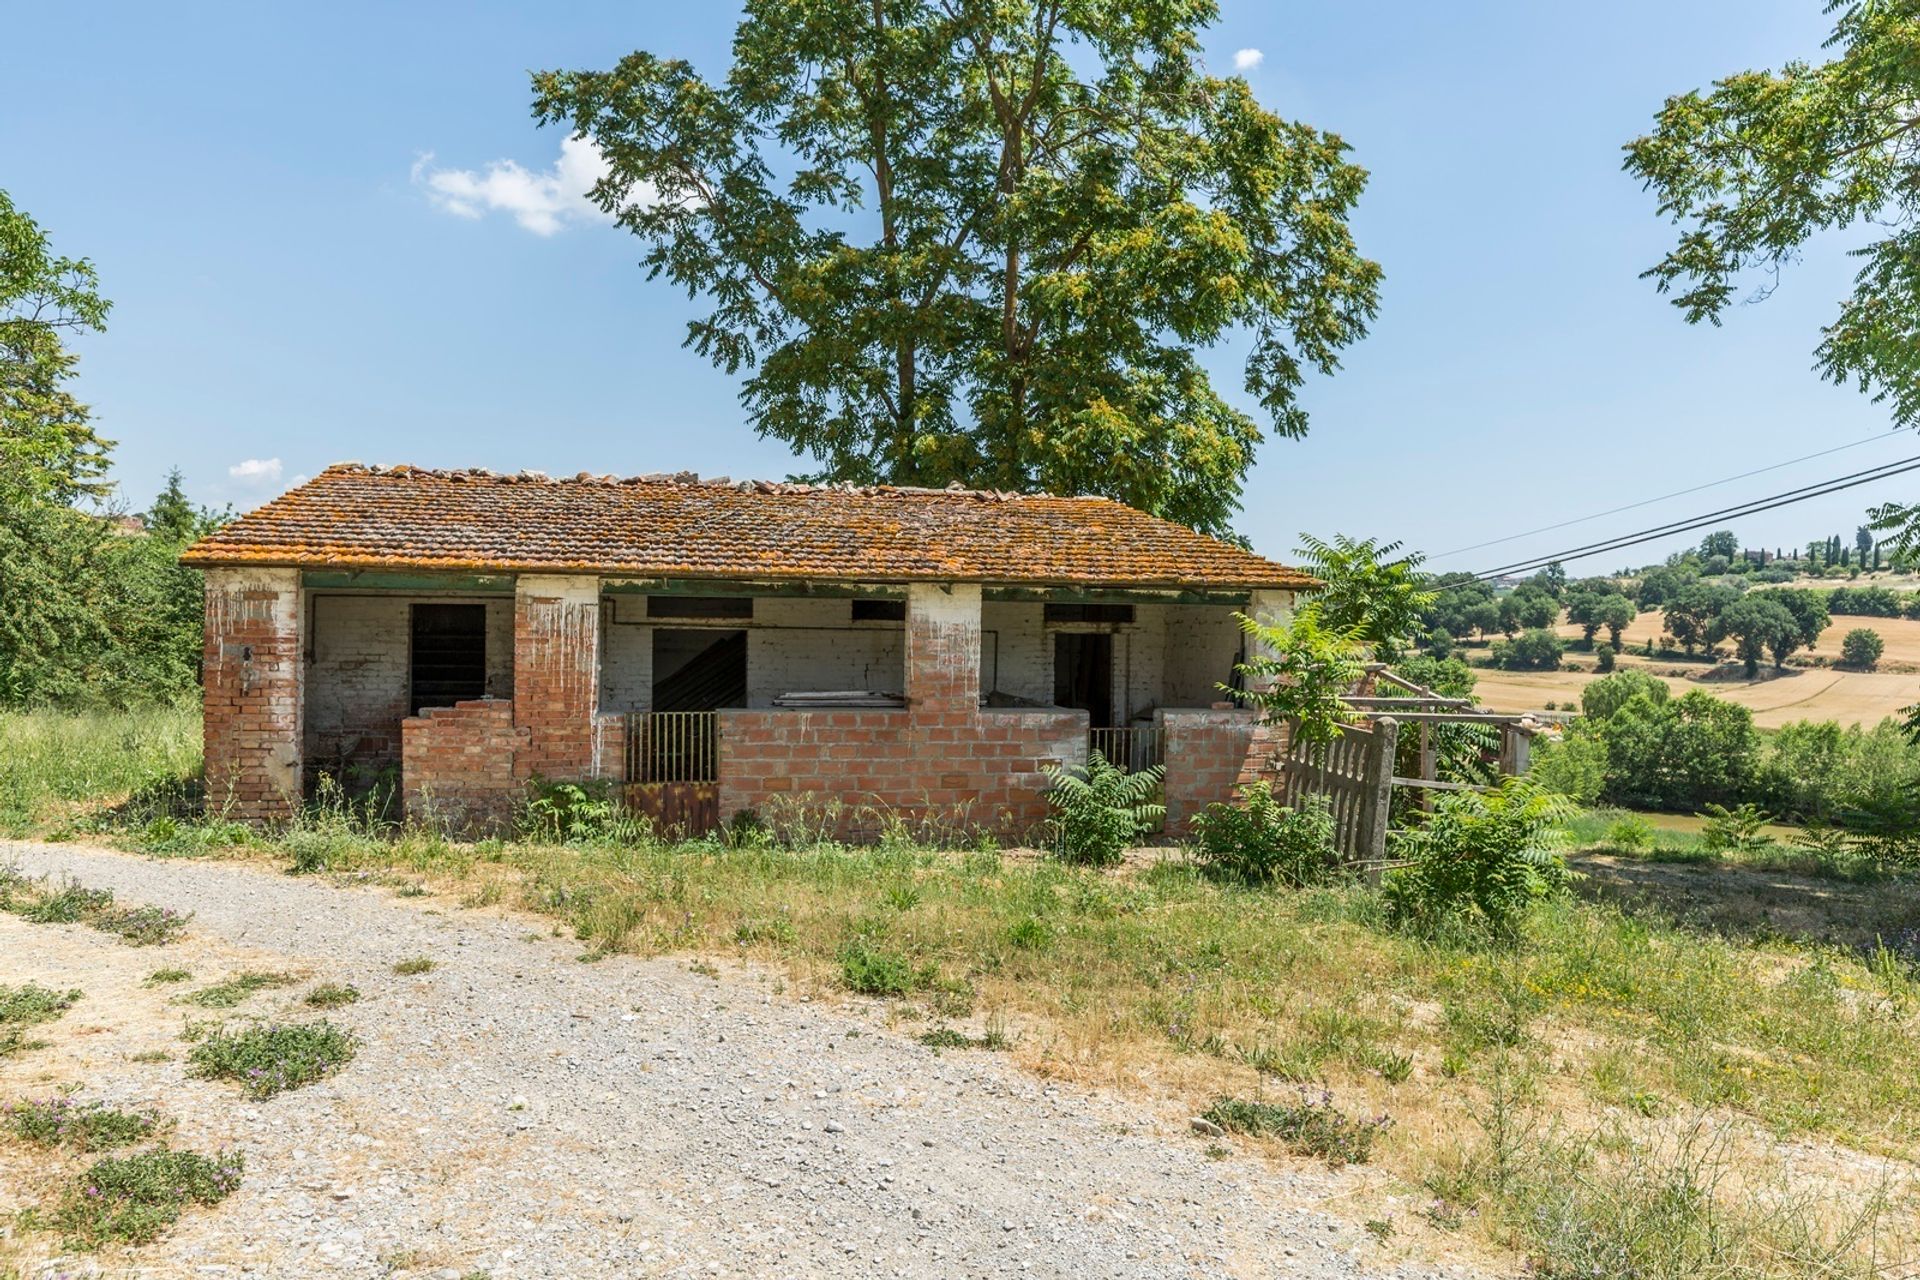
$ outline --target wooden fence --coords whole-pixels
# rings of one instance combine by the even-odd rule
[[[1294,739],[1285,758],[1285,801],[1290,807],[1306,796],[1325,796],[1336,825],[1336,846],[1345,860],[1375,870],[1385,860],[1399,723],[1385,716],[1373,721],[1371,728],[1349,727],[1332,743],[1317,747]]]

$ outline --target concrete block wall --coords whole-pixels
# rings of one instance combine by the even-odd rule
[[[496,831],[509,823],[528,777],[523,765],[531,731],[515,726],[515,709],[512,700],[486,699],[459,702],[450,707],[429,709],[402,722],[402,770],[404,807],[409,818],[468,832]]]
[[[351,767],[382,768],[402,762],[401,723],[410,711],[410,646],[412,605],[433,602],[477,602],[487,607],[486,695],[509,699],[513,692],[513,599],[507,596],[479,597],[453,594],[407,595],[309,592],[308,609],[304,755],[309,768],[338,770]]]
[[[303,605],[299,571],[287,569],[209,569],[205,576],[205,622],[203,647],[205,775],[209,808],[245,821],[265,821],[289,817],[301,799],[303,667],[301,638]]]

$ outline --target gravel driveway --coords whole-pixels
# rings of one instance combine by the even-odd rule
[[[300,879],[253,865],[155,860],[77,847],[0,842],[0,863],[113,889],[123,899],[195,912],[189,937],[168,947],[135,949],[81,926],[34,926],[0,914],[0,977],[85,987],[86,1000],[43,1033],[53,1046],[0,1063],[0,1097],[40,1088],[53,1073],[85,1081],[85,1096],[154,1104],[180,1119],[181,1145],[238,1145],[249,1161],[243,1188],[217,1210],[192,1212],[169,1237],[129,1258],[97,1259],[114,1276],[437,1277],[817,1276],[1342,1277],[1428,1275],[1379,1253],[1360,1228],[1311,1207],[1341,1184],[1315,1165],[1286,1168],[1250,1155],[1211,1160],[1178,1114],[1046,1084],[987,1052],[935,1051],[886,1030],[876,1011],[781,996],[754,974],[703,977],[678,959],[577,961],[578,946],[518,919]],[[244,967],[275,967],[359,987],[366,999],[329,1015],[364,1038],[359,1056],[337,1078],[255,1105],[228,1087],[186,1078],[178,1058],[181,1010],[139,980],[161,964],[189,967],[201,981]],[[256,996],[241,1013],[297,1010],[303,987]],[[417,978],[393,975],[394,963],[424,954],[437,968]],[[176,1061],[133,1063],[138,1051],[171,1049]]]

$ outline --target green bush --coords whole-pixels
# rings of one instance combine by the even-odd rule
[[[1644,853],[1653,847],[1655,835],[1653,826],[1639,815],[1629,814],[1611,823],[1605,834],[1606,845],[1622,852],[1633,853]]]
[[[1848,631],[1842,641],[1841,660],[1845,665],[1871,671],[1877,664],[1884,653],[1885,645],[1881,635],[1869,628],[1855,628]]]
[[[1716,804],[1707,805],[1700,846],[1711,853],[1752,853],[1771,847],[1774,841],[1762,831],[1771,819],[1767,814],[1751,803],[1746,803],[1732,809]]]
[[[1326,880],[1336,866],[1335,825],[1326,797],[1312,796],[1298,809],[1285,807],[1273,796],[1270,784],[1262,780],[1241,789],[1241,804],[1211,803],[1191,824],[1200,862],[1210,873],[1253,885],[1276,884],[1301,888]]]
[[[66,1147],[81,1151],[98,1151],[128,1145],[148,1137],[159,1123],[155,1114],[124,1112],[98,1102],[78,1103],[66,1096],[55,1096],[40,1100],[28,1100],[0,1106],[0,1125],[21,1139],[45,1147]]]
[[[1333,1167],[1367,1162],[1376,1138],[1393,1124],[1390,1117],[1384,1114],[1371,1118],[1354,1118],[1334,1107],[1331,1094],[1323,1090],[1315,1094],[1302,1087],[1297,1103],[1276,1103],[1221,1097],[1202,1113],[1201,1118],[1229,1132],[1276,1138],[1294,1154],[1318,1157]]]
[[[1556,633],[1543,627],[1527,629],[1513,640],[1497,642],[1491,647],[1491,662],[1497,667],[1510,670],[1557,670],[1565,653],[1565,643]]]
[[[1534,902],[1564,893],[1571,877],[1558,846],[1559,826],[1570,815],[1571,805],[1527,779],[1510,779],[1492,792],[1455,792],[1442,798],[1424,824],[1401,835],[1395,852],[1408,863],[1388,872],[1382,882],[1390,922],[1416,932],[1435,935],[1458,925],[1503,941],[1516,937],[1525,914]]]
[[[1607,720],[1635,695],[1644,695],[1654,703],[1664,703],[1670,698],[1670,690],[1664,681],[1643,671],[1625,670],[1587,684],[1581,695],[1581,709],[1587,717],[1597,720]]]
[[[1108,762],[1100,752],[1094,750],[1081,768],[1050,768],[1048,798],[1056,853],[1067,861],[1096,866],[1117,865],[1124,850],[1165,816],[1165,807],[1157,799],[1164,770],[1159,766],[1131,773]]]
[[[252,1098],[261,1099],[317,1081],[338,1071],[355,1053],[358,1041],[348,1032],[324,1021],[302,1024],[267,1024],[250,1026],[234,1034],[218,1027],[193,1047],[189,1057],[191,1074],[204,1078],[238,1082]]]
[[[1615,670],[1616,660],[1616,653],[1614,647],[1607,643],[1600,643],[1595,650],[1595,670],[1600,673],[1610,673]]]
[[[1592,805],[1599,797],[1606,786],[1608,754],[1605,741],[1597,727],[1590,722],[1576,721],[1557,738],[1537,737],[1527,776],[1544,789],[1582,806]]]
[[[90,1250],[109,1244],[142,1244],[152,1241],[177,1220],[186,1204],[213,1205],[237,1188],[245,1165],[238,1152],[223,1152],[211,1158],[194,1153],[156,1148],[130,1156],[104,1158],[69,1184],[53,1217],[54,1225],[63,1232],[72,1247]]]
[[[848,941],[839,955],[844,985],[856,993],[880,996],[903,996],[912,992],[917,979],[908,960],[899,953],[883,949],[863,937]]]

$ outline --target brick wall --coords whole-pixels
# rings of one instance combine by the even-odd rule
[[[1277,762],[1284,757],[1285,731],[1262,724],[1256,711],[1245,709],[1223,710],[1166,710],[1154,717],[1164,736],[1165,762],[1166,830],[1173,835],[1185,834],[1188,821],[1210,803],[1236,800],[1239,787],[1263,778],[1278,786]]]
[[[403,800],[407,817],[457,831],[488,832],[505,827],[523,793],[527,775],[516,763],[525,756],[530,731],[516,726],[514,701],[489,698],[429,709],[401,723]]]
[[[512,697],[514,605],[510,597],[419,596],[309,593],[304,747],[306,768],[341,773],[359,767],[376,770],[401,762],[401,723],[410,710],[410,646],[411,606],[424,602],[482,602],[487,610],[485,694],[503,699]]]
[[[203,647],[205,768],[209,807],[243,820],[258,821],[287,817],[300,802],[302,765],[302,593],[297,569],[210,569],[205,576],[205,623]]]
[[[523,575],[516,581],[514,651],[516,726],[528,732],[522,763],[523,771],[549,779],[578,779],[598,776],[601,738],[594,721],[599,707],[601,613],[598,578],[586,576]]]
[[[719,713],[720,808],[723,821],[746,808],[768,813],[785,805],[822,813],[837,810],[841,835],[873,836],[887,815],[987,829],[1012,838],[1022,838],[1046,816],[1044,767],[1078,760],[1085,747],[1088,717],[1081,711],[989,710],[967,715],[942,711],[934,724],[910,710],[852,709],[811,711],[741,709]]]

